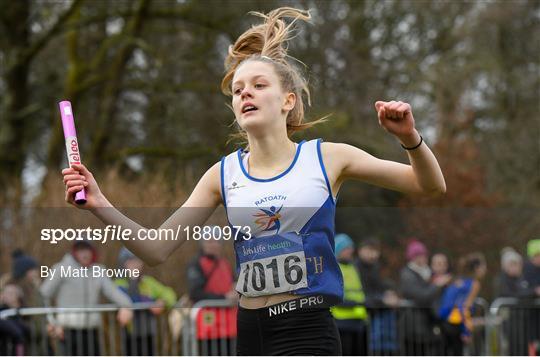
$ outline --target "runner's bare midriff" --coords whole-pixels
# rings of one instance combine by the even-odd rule
[[[251,297],[241,296],[240,301],[240,307],[248,309],[257,309],[266,307],[280,303],[298,298],[299,296],[285,293],[280,294],[276,294],[267,296],[255,297]]]

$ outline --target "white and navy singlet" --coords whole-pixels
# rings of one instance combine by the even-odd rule
[[[288,293],[301,296],[312,295],[324,295],[327,302],[336,303],[343,299],[343,278],[334,254],[335,212],[336,205],[324,166],[321,153],[321,139],[296,143],[296,153],[290,166],[282,173],[272,178],[261,179],[250,176],[247,169],[247,161],[250,154],[240,149],[221,159],[221,190],[229,224],[243,232],[243,238],[235,241],[235,248],[238,276],[236,290],[241,294],[248,297],[255,297],[283,293]]]

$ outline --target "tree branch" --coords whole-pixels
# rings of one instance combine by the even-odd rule
[[[80,6],[84,0],[74,0],[69,9],[62,14],[58,19],[54,25],[42,36],[37,40],[26,50],[22,54],[19,63],[26,63],[31,61],[41,49],[47,45],[51,39],[61,31],[64,25],[72,15]]]

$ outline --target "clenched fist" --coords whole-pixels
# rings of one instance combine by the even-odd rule
[[[385,130],[394,135],[406,146],[413,146],[418,143],[419,135],[415,129],[415,123],[410,104],[399,101],[392,101],[388,102],[380,101],[375,102],[375,108],[377,112],[379,123]]]

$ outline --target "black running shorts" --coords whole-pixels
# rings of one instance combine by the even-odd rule
[[[341,345],[336,325],[328,307],[301,305],[302,298],[258,309],[247,309],[240,307],[238,311],[238,324],[237,355],[341,355]]]

